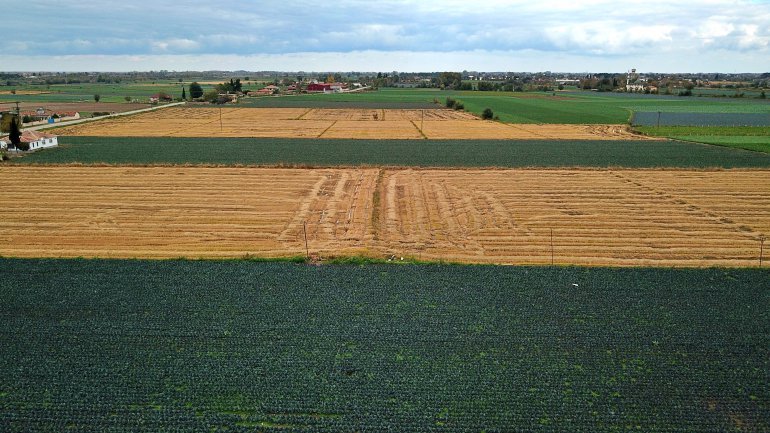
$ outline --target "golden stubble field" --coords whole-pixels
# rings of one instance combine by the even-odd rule
[[[382,109],[320,109],[298,108],[212,108],[173,107],[121,118],[113,118],[57,129],[56,134],[64,136],[190,137],[316,138],[369,139],[521,139],[628,140],[649,139],[628,132],[624,125],[555,125],[509,124],[481,120],[468,113],[444,109],[412,110]]]
[[[0,255],[19,257],[84,257],[201,258],[257,256],[266,257],[305,255],[305,230],[311,255],[323,257],[357,254],[482,263],[531,264],[556,264],[643,266],[749,266],[758,264],[759,235],[770,233],[770,170],[475,170],[289,169],[185,167],[93,167],[71,166],[31,167],[0,167],[7,188],[0,197]]]

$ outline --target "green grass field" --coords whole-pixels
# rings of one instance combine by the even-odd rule
[[[321,266],[286,263],[151,261],[21,260],[0,260],[0,430],[11,432],[109,431],[114,432],[171,432],[234,431],[296,432],[405,431],[648,432],[763,431],[770,429],[770,389],[767,385],[770,354],[770,274],[767,270],[554,268],[426,265]]]
[[[306,101],[323,107],[323,101],[331,104],[344,102],[349,104],[364,103],[367,109],[371,103],[431,103],[436,99],[443,105],[447,97],[462,101],[466,110],[479,115],[485,108],[489,108],[504,122],[515,123],[623,124],[628,122],[633,111],[693,112],[770,113],[770,103],[765,100],[701,98],[590,92],[577,91],[569,92],[529,92],[525,93],[464,91],[460,92],[431,89],[381,89],[375,92],[322,95],[302,95],[288,97],[290,106],[300,106]],[[271,102],[280,98],[262,98],[250,102],[246,99],[243,103],[255,106],[279,106],[282,102]]]
[[[493,140],[343,140],[321,139],[183,138],[61,137],[59,148],[44,150],[13,160],[20,164],[30,163],[49,164],[67,163],[150,164],[211,164],[234,165],[347,166],[497,167],[678,167],[697,168],[770,167],[770,155],[722,147],[666,141],[515,141]]]
[[[671,138],[679,140],[723,146],[766,153],[770,153],[770,127],[727,127],[671,126],[669,127],[634,127],[639,131],[648,135]]]

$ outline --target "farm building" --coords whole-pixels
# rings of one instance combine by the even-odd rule
[[[268,96],[273,95],[276,91],[276,90],[275,86],[269,86],[258,90],[254,92],[250,92],[250,95],[263,96]]]
[[[9,139],[6,137],[0,137],[0,150],[4,150],[7,149],[10,143],[10,139]]]
[[[20,141],[23,143],[29,143],[29,150],[36,150],[46,148],[54,147],[58,146],[58,136],[35,131],[25,131],[21,134]]]
[[[307,91],[310,92],[322,92],[331,91],[331,84],[321,83],[310,83],[307,87]]]
[[[155,103],[163,101],[164,102],[170,102],[173,100],[172,96],[171,96],[167,94],[155,94],[150,96],[150,103]]]
[[[306,90],[310,93],[321,93],[319,92],[328,93],[339,93],[347,91],[347,85],[343,83],[309,83]]]
[[[73,111],[55,111],[42,108],[38,108],[37,110],[33,111],[20,112],[23,119],[27,119],[30,121],[24,123],[45,122],[49,122],[53,119],[75,120],[80,118],[79,112]]]

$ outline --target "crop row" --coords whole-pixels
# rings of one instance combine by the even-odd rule
[[[466,432],[471,431],[599,432],[625,430],[676,432],[693,431],[768,430],[770,417],[767,360],[770,355],[770,300],[767,270],[704,270],[423,266],[324,266],[237,262],[26,260],[1,260],[0,297],[0,430],[9,432],[110,431],[114,432],[281,431],[299,432],[338,431]]]
[[[770,167],[770,156],[751,154],[727,148],[711,147],[664,141],[506,140],[367,140],[321,139],[187,138],[156,137],[61,137],[59,148],[35,153],[19,159],[19,163],[57,164],[62,163],[159,164],[280,165],[313,166],[353,166],[364,165],[442,167],[692,167]]]

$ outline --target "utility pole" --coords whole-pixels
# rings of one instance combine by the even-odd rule
[[[303,221],[303,231],[306,248],[306,256],[309,261],[309,252],[307,236],[306,225],[306,221]]]
[[[553,234],[553,230],[551,227],[550,232],[550,237],[551,257],[551,266],[555,265],[554,264],[554,253]]]
[[[763,246],[766,238],[765,235],[760,235],[760,239],[759,237],[760,243],[760,250],[759,263],[759,267],[761,268],[763,264]]]
[[[223,129],[222,124],[222,109],[220,106],[219,111],[220,128],[220,132],[222,132]]]

